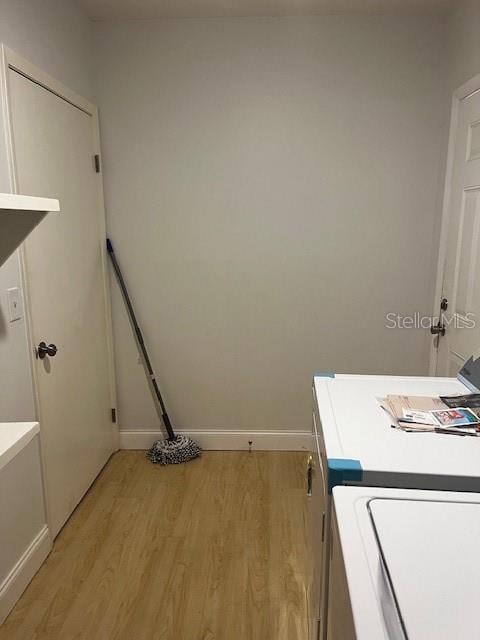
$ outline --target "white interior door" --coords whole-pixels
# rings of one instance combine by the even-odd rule
[[[61,214],[47,216],[25,243],[25,257],[33,339],[36,346],[42,341],[55,344],[59,350],[55,356],[36,360],[36,376],[50,524],[52,534],[56,535],[112,453],[114,445],[107,328],[107,306],[105,297],[102,246],[103,213],[99,206],[97,178],[94,165],[94,124],[92,116],[10,68],[8,80],[18,192],[60,199]]]
[[[442,332],[434,338],[437,350],[436,375],[455,376],[465,361],[473,354],[480,352],[480,90],[468,95],[459,101],[457,115],[452,124],[452,167],[447,190],[449,194],[445,221],[446,241],[442,293],[438,301],[439,311],[442,299],[447,308],[442,310],[440,325]]]

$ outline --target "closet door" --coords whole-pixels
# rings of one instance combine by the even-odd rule
[[[18,192],[59,198],[61,214],[47,216],[26,241],[25,256],[33,345],[39,352],[36,362],[36,379],[50,526],[53,535],[57,534],[112,453],[115,440],[112,419],[111,373],[108,328],[108,307],[105,288],[103,211],[99,205],[99,188],[94,159],[95,122],[92,115],[11,68],[8,73],[9,96]]]

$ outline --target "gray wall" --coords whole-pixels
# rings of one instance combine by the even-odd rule
[[[386,313],[431,313],[449,110],[445,19],[437,16],[328,16],[323,17],[129,22],[105,22],[95,24],[97,95],[101,113],[108,228],[117,248],[175,423],[184,429],[309,429],[311,376],[317,370],[365,373],[420,374],[427,373],[429,336],[425,330],[391,331],[384,328]],[[121,428],[149,428],[157,422],[118,293],[114,286],[114,317]]]
[[[3,0],[0,4],[0,41],[86,97],[92,97],[90,23],[69,0]],[[31,374],[26,336],[25,320],[8,323],[6,289],[21,285],[18,257],[15,253],[0,270],[0,421],[29,420],[35,417]],[[7,192],[11,190],[6,166],[4,139],[0,137],[0,191]],[[3,137],[3,124],[0,130]]]
[[[457,7],[452,16],[450,35],[450,84],[453,91],[473,77],[480,73],[480,2],[476,0],[459,0]]]

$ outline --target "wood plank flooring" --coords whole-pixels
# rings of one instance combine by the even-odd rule
[[[161,467],[150,464],[142,452],[123,451],[114,455],[57,538],[52,552],[0,630],[1,640],[307,640],[307,587],[310,563],[309,554],[308,498],[305,493],[305,454],[286,452],[206,452],[201,458],[184,465]]]

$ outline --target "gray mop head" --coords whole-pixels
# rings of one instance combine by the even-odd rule
[[[191,439],[187,436],[183,435],[177,435],[174,440],[164,439],[156,441],[146,455],[151,462],[163,465],[184,463],[198,457],[201,453],[201,448]]]

